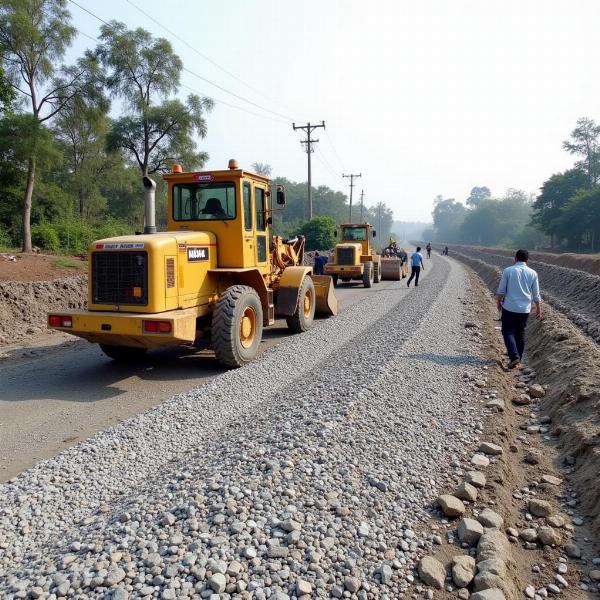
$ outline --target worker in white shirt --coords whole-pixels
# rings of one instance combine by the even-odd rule
[[[528,266],[529,252],[521,249],[516,252],[514,264],[503,271],[497,293],[497,308],[502,311],[502,333],[509,358],[508,368],[512,369],[520,367],[525,347],[525,328],[533,302],[535,306],[537,319],[542,320],[542,310],[538,276],[537,272]]]

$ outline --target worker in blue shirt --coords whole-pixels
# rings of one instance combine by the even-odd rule
[[[314,257],[314,275],[324,275],[324,265],[328,262],[328,258],[322,255],[316,250]]]
[[[411,280],[415,279],[415,287],[418,287],[419,276],[422,269],[424,271],[423,257],[421,253],[421,247],[417,247],[416,252],[412,253],[411,260],[411,275],[407,283],[407,287],[410,287]]]
[[[525,329],[533,301],[536,311],[536,317],[539,321],[543,318],[542,314],[541,299],[537,272],[528,266],[529,252],[521,249],[516,252],[514,264],[503,271],[497,293],[497,309],[502,311],[502,333],[509,358],[508,369],[520,368],[525,346]]]

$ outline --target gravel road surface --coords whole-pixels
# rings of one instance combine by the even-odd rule
[[[481,433],[480,413],[468,401],[473,385],[466,379],[481,368],[475,336],[465,326],[471,304],[465,272],[457,263],[438,257],[431,261],[418,289],[407,290],[404,282],[377,289],[338,316],[299,336],[287,337],[246,368],[228,372],[42,462],[0,488],[0,570],[7,574],[0,587],[6,597],[140,598],[285,599],[292,597],[396,598],[411,585],[414,562],[437,538],[426,524],[428,506],[459,465],[469,460],[468,449]]]
[[[216,362],[211,351],[196,352],[185,348],[158,350],[147,355],[144,362],[136,365],[121,365],[106,357],[97,345],[63,334],[50,335],[35,345],[4,347],[1,352],[5,357],[0,364],[0,482],[7,480],[41,460],[54,456],[69,446],[132,416],[145,411],[173,395],[187,391],[226,370]],[[340,287],[336,291],[342,311],[385,287],[391,287],[393,282],[383,282],[370,290],[354,285]],[[282,319],[275,326],[264,330],[263,351],[275,345],[290,334]]]

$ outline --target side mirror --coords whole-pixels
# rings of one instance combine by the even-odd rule
[[[376,236],[376,232],[374,229],[372,232],[372,237],[375,238]]]
[[[334,230],[334,237],[336,237],[337,239],[338,234],[337,230]]]
[[[276,191],[276,203],[281,206],[285,206],[286,203],[285,190],[283,186],[278,185]]]

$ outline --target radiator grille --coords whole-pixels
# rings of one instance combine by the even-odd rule
[[[93,302],[97,304],[126,305],[148,305],[148,283],[147,252],[118,252],[106,251],[92,253],[92,294]]]
[[[355,248],[337,248],[336,252],[337,258],[337,264],[344,265],[355,265]]]

